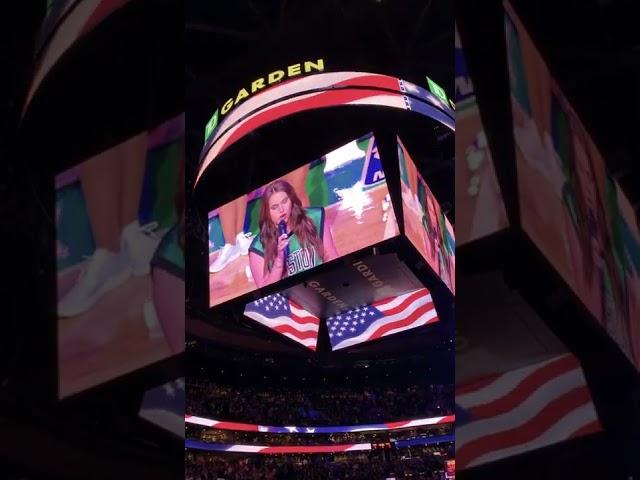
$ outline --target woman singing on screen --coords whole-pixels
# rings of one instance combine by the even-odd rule
[[[338,256],[330,228],[325,222],[325,210],[320,207],[303,207],[298,195],[290,184],[283,180],[276,180],[266,187],[263,194],[259,217],[260,232],[254,239],[250,247],[249,261],[252,274],[256,284],[259,288],[329,261]]]

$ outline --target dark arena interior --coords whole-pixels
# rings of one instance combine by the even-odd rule
[[[0,18],[0,229],[4,279],[0,295],[0,479],[309,480],[640,479],[640,110],[640,3],[636,0],[230,0],[37,0],[7,3]]]
[[[454,347],[453,298],[424,267],[417,274],[421,285],[430,285],[440,322],[338,350],[331,349],[329,325],[321,321],[314,350],[305,347],[242,314],[246,304],[274,291],[273,287],[220,303],[215,300],[222,290],[207,286],[207,240],[211,251],[212,229],[207,230],[207,213],[262,184],[369,132],[374,132],[381,158],[395,158],[394,137],[399,135],[451,222],[455,219],[453,136],[417,115],[378,107],[362,108],[351,106],[310,110],[292,115],[254,130],[215,160],[194,188],[194,182],[200,163],[205,125],[216,110],[257,79],[286,66],[322,59],[327,72],[369,72],[394,76],[425,87],[427,75],[448,91],[452,91],[452,6],[445,2],[235,2],[222,6],[200,1],[187,2],[186,39],[187,122],[186,127],[187,189],[193,191],[193,202],[188,204],[187,244],[186,395],[186,478],[415,479],[443,479],[454,459]],[[354,289],[363,288],[344,280],[330,282],[332,295],[348,303]],[[409,248],[387,242],[377,246],[380,256]],[[324,283],[309,275],[300,279],[306,287]],[[336,223],[332,230],[337,245],[345,245]],[[390,191],[393,178],[387,167],[383,163]],[[279,288],[297,289],[291,278]],[[356,226],[345,235],[360,235]],[[328,266],[320,275],[335,275]]]

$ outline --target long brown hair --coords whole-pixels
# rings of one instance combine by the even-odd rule
[[[281,192],[286,193],[292,204],[291,213],[289,219],[290,232],[296,235],[302,247],[306,249],[314,248],[317,254],[323,260],[324,254],[322,240],[314,223],[306,214],[301,202],[294,189],[287,181],[280,179],[268,185],[263,192],[259,217],[260,239],[264,248],[264,270],[265,276],[269,271],[277,255],[278,227],[271,220],[269,208],[269,199],[274,193]]]

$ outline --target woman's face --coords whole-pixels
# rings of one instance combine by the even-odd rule
[[[275,192],[270,197],[268,201],[268,205],[270,217],[274,225],[278,225],[281,220],[284,220],[288,224],[292,207],[292,203],[287,193],[285,192]]]

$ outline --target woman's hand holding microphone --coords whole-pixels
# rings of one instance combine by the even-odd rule
[[[278,239],[277,250],[277,254],[275,262],[275,266],[279,268],[284,266],[288,252],[289,236],[285,233],[280,235]]]

